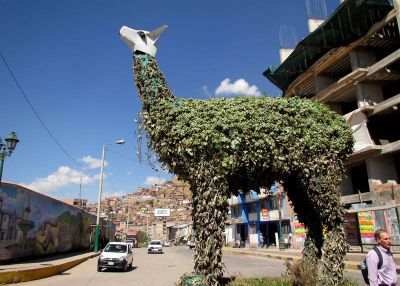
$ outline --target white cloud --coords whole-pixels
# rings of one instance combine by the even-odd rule
[[[120,192],[110,193],[106,192],[102,194],[102,199],[106,198],[115,197],[120,197],[126,195],[126,193],[119,191]]]
[[[65,187],[72,184],[79,185],[81,181],[81,175],[82,177],[82,185],[90,184],[99,179],[99,175],[91,176],[86,175],[76,170],[66,166],[60,166],[57,171],[51,174],[45,178],[39,178],[35,179],[32,183],[28,184],[21,183],[21,185],[41,193],[53,193],[57,191],[61,188]]]
[[[86,156],[78,160],[80,161],[86,164],[88,165],[84,168],[86,169],[96,169],[101,168],[101,159],[97,159],[90,156]],[[105,161],[104,163],[104,167],[108,166],[108,162]]]
[[[164,183],[167,181],[164,178],[152,176],[148,176],[150,177],[147,177],[143,183],[148,186],[153,186],[157,184],[159,185]]]
[[[250,86],[247,82],[247,81],[243,79],[239,79],[232,83],[231,82],[229,78],[227,78],[221,82],[219,87],[216,89],[215,94],[216,96],[231,95],[236,96],[234,95],[249,96],[256,97],[261,96],[261,93],[258,88],[254,85]]]
[[[203,92],[206,96],[207,97],[209,98],[213,96],[212,95],[208,89],[208,87],[207,86],[203,86],[202,89]]]

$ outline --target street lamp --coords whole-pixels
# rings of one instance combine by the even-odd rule
[[[5,139],[6,143],[6,146],[3,142],[1,138],[0,139],[0,184],[1,184],[3,168],[4,161],[6,157],[10,157],[16,146],[19,141],[15,132],[11,132],[9,136]]]
[[[280,189],[279,182],[278,185],[278,190],[277,194],[278,200],[278,206],[279,224],[279,248],[280,250],[285,249],[284,238],[283,239],[282,226],[282,201],[284,197],[283,191]]]
[[[96,226],[95,241],[94,252],[96,253],[98,252],[99,244],[99,235],[100,229],[99,225],[100,219],[100,212],[101,202],[102,192],[103,182],[104,166],[105,154],[106,150],[106,146],[111,144],[104,144],[102,150],[102,154],[101,171],[100,176],[99,191],[98,198],[97,211]],[[125,142],[125,140],[120,140],[115,142],[115,144],[118,144],[123,145]]]

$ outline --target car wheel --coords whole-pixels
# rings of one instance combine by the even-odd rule
[[[99,265],[97,267],[97,272],[101,272],[101,269]]]
[[[126,272],[128,268],[128,263],[127,261],[123,268],[123,271]]]

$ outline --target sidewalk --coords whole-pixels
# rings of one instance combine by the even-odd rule
[[[22,262],[23,263],[0,265],[0,285],[5,284],[30,281],[55,275],[63,272],[87,260],[96,256],[101,253],[88,252],[90,253],[69,253],[47,257],[45,258]]]
[[[274,247],[266,248],[268,249],[248,248],[236,248],[224,247],[223,250],[224,253],[228,253],[244,255],[261,256],[273,259],[277,259],[285,261],[295,261],[301,259],[302,255],[301,249],[286,249],[280,250]],[[345,257],[345,269],[358,270],[361,268],[359,266],[362,261],[363,262],[367,254],[368,253],[354,252],[348,252]],[[400,274],[400,254],[396,253],[392,255],[397,267],[397,273]]]

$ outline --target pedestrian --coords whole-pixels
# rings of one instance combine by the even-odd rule
[[[286,248],[290,248],[292,244],[292,234],[291,231],[288,235],[287,239]]]
[[[397,285],[397,281],[396,266],[392,254],[390,250],[391,246],[391,239],[390,235],[387,231],[382,229],[379,229],[374,232],[374,237],[377,243],[376,249],[371,249],[368,253],[366,259],[366,263],[368,271],[368,278],[370,286],[380,286],[384,285],[391,286]],[[378,266],[380,259],[378,252],[379,251],[381,255],[382,265],[379,269]]]
[[[260,233],[260,243],[262,249],[264,246],[264,237],[262,233]]]

